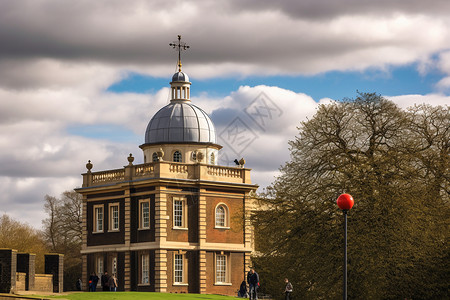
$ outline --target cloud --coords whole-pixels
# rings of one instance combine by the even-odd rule
[[[194,78],[234,76],[289,74],[315,74],[332,70],[363,70],[367,68],[383,68],[389,65],[402,65],[426,58],[448,47],[450,40],[450,25],[448,1],[413,2],[383,0],[383,4],[366,1],[287,1],[275,4],[269,1],[227,2],[218,3],[210,1],[167,3],[163,1],[104,1],[79,1],[67,3],[51,0],[19,0],[0,2],[0,67],[1,85],[10,88],[27,88],[45,85],[52,87],[56,85],[80,84],[84,78],[87,85],[91,79],[107,82],[113,78],[117,80],[130,71],[161,77],[168,77],[175,64],[176,54],[168,52],[168,43],[181,33],[192,49],[184,54],[191,74]]]

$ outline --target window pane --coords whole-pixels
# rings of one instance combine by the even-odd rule
[[[217,255],[216,258],[216,282],[218,282],[222,283],[226,282],[226,256],[224,255]]]
[[[175,282],[180,283],[184,282],[183,281],[183,255],[180,254],[176,254],[175,257],[174,267],[175,277]]]
[[[155,151],[152,155],[152,160],[153,162],[157,162],[158,160],[158,156],[156,152]]]
[[[211,153],[210,160],[210,164],[215,164],[215,157],[214,153]]]
[[[182,227],[183,225],[183,201],[181,200],[174,200],[174,226],[177,227]]]
[[[98,257],[97,260],[97,275],[102,274],[103,272],[103,257]]]
[[[118,230],[119,228],[119,208],[116,204],[115,206],[111,206],[111,222],[112,230]]]
[[[182,162],[182,157],[180,152],[179,151],[175,151],[173,155],[173,161],[176,162]]]
[[[144,228],[148,228],[150,227],[149,208],[149,202],[141,202],[141,227]]]
[[[103,208],[99,207],[97,207],[96,209],[95,207],[96,222],[96,226],[95,231],[102,231],[103,229]]]
[[[141,256],[142,264],[142,270],[141,283],[146,284],[150,283],[149,282],[149,255],[147,254]]]
[[[216,210],[216,226],[220,226],[224,227],[225,225],[225,208],[222,206],[218,206]]]

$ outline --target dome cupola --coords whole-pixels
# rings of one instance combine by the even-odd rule
[[[208,163],[217,162],[210,157],[217,157],[217,151],[222,147],[216,143],[216,132],[212,121],[206,112],[199,107],[191,103],[190,96],[190,89],[191,83],[187,74],[182,71],[181,59],[179,55],[178,66],[178,71],[172,76],[170,98],[170,103],[162,108],[153,116],[148,124],[145,134],[145,144],[141,145],[147,162],[153,156],[155,150],[161,147],[166,153],[171,153],[176,148],[185,153],[184,158],[188,154],[203,152],[204,156],[208,158]],[[171,44],[180,51],[186,46],[181,44],[179,35],[179,44]]]

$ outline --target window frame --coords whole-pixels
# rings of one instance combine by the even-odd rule
[[[146,286],[150,285],[150,255],[147,251],[145,252],[140,252],[139,257],[139,281],[138,286]],[[144,269],[144,258],[146,258],[147,262],[147,270]],[[144,274],[145,270],[147,273],[147,282],[144,282]]]
[[[216,252],[214,256],[214,284],[215,285],[229,286],[232,285],[230,278],[231,278],[230,273],[230,264],[231,266],[230,259],[230,254],[226,252],[226,255],[223,251],[219,253]],[[225,281],[218,281],[218,260],[219,256],[224,258],[225,266],[225,273],[224,277]]]
[[[180,250],[181,251],[174,252],[173,255],[173,285],[182,286],[188,286],[187,274],[188,274],[187,270],[188,266],[186,258],[186,252],[184,252]],[[177,256],[182,259],[181,260],[181,281],[176,281],[177,277],[176,273],[177,271],[176,265],[177,260]]]
[[[95,264],[95,268],[97,276],[104,273],[104,259],[103,255],[97,255],[96,258]]]
[[[214,221],[215,227],[213,228],[222,229],[230,229],[230,215],[228,206],[225,203],[221,202],[217,204],[214,210]],[[221,206],[224,210],[224,225],[218,225],[217,211]]]
[[[103,233],[104,231],[104,204],[99,204],[97,205],[93,205],[93,228],[92,233]],[[101,223],[98,223],[98,215],[97,210],[100,209],[101,209],[101,214],[102,216]],[[98,229],[98,225],[101,224],[101,230]]]
[[[173,208],[172,217],[173,221],[172,223],[173,227],[171,228],[176,229],[183,230],[187,230],[187,203],[186,198],[182,197],[172,197],[172,210]],[[176,221],[178,221],[175,214],[176,212],[176,202],[179,202],[177,201],[181,202],[181,225],[176,225]]]
[[[116,203],[109,203],[108,206],[109,215],[108,218],[109,220],[108,232],[116,232],[120,231],[120,203],[118,202],[114,202]],[[113,228],[114,220],[113,221],[114,216],[113,215],[113,211],[112,211],[114,207],[117,207],[117,228]]]
[[[151,228],[151,214],[150,199],[140,199],[138,203],[139,224],[139,226],[138,230],[147,230]],[[142,205],[144,203],[148,203],[148,226],[144,226],[144,219]]]
[[[172,158],[173,162],[177,162],[182,163],[183,161],[183,156],[180,150],[175,150],[172,155]],[[175,160],[175,155],[178,154],[179,156],[179,160]]]
[[[158,162],[159,160],[159,158],[157,152],[153,152],[152,155],[152,162]],[[156,156],[156,160],[155,158]]]

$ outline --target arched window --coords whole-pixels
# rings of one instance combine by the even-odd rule
[[[215,164],[215,157],[214,153],[211,153],[210,158],[210,164]]]
[[[229,227],[228,220],[228,209],[225,204],[221,204],[217,206],[215,212],[215,226],[218,227]]]
[[[182,157],[181,152],[177,151],[175,151],[173,155],[173,161],[176,162],[182,162]]]
[[[153,162],[157,162],[158,160],[158,156],[156,152],[155,151],[152,155],[152,160]]]

